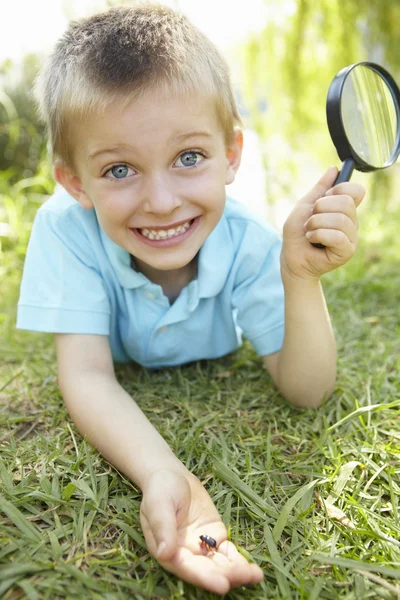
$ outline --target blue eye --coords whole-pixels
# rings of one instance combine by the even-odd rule
[[[177,164],[179,160],[181,164],[178,164],[178,166],[185,166],[190,167],[194,166],[200,162],[202,161],[200,160],[199,162],[199,157],[204,158],[204,157],[205,156],[198,152],[194,151],[188,151],[183,153],[178,157],[177,162]]]
[[[113,176],[117,179],[121,179],[125,178],[128,174],[129,169],[127,165],[120,164],[122,165],[117,165],[111,168],[109,172],[111,172]]]

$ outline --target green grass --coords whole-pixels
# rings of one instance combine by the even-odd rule
[[[400,210],[381,216],[369,206],[363,213],[361,228],[362,240],[355,259],[348,265],[324,278],[324,286],[338,341],[338,376],[336,394],[319,410],[301,411],[289,406],[275,390],[249,344],[224,359],[151,373],[135,365],[117,366],[117,377],[173,448],[178,457],[203,481],[228,526],[230,538],[241,547],[243,553],[264,568],[265,580],[259,587],[233,590],[230,599],[355,599],[400,598],[400,526],[399,522],[400,462],[400,335],[399,318],[400,292],[400,243],[397,232]],[[118,599],[170,598],[209,599],[215,596],[184,583],[162,570],[146,550],[139,523],[140,492],[134,484],[121,475],[81,438],[67,413],[57,388],[55,354],[51,335],[15,331],[15,309],[28,225],[16,239],[3,247],[2,262],[0,404],[0,596],[6,600],[75,598]],[[341,509],[356,527],[351,529],[331,518],[317,496]],[[23,212],[27,223],[31,214]]]

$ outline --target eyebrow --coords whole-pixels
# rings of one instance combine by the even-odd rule
[[[175,136],[172,140],[173,141],[181,142],[191,138],[194,137],[205,137],[209,138],[213,136],[212,135],[211,133],[207,131],[193,131]]]
[[[133,148],[127,145],[122,144],[120,145],[109,148],[97,150],[91,153],[88,158],[91,160],[103,154],[110,154],[115,153],[121,150],[133,150]]]
[[[184,133],[173,137],[170,141],[180,143],[192,138],[197,137],[211,138],[212,134],[207,131],[192,131],[190,132]],[[121,150],[135,151],[135,149],[131,146],[123,144],[109,148],[97,150],[91,153],[88,158],[92,160],[99,156],[103,154],[110,154],[115,153]]]

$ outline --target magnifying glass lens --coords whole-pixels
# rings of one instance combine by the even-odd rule
[[[398,127],[397,113],[394,98],[388,85],[379,73],[368,66],[359,65],[348,74],[343,85],[341,104],[342,121],[348,141],[355,152],[363,161],[375,169],[383,168],[390,160],[395,146]]]
[[[326,108],[329,131],[338,153],[343,163],[335,184],[349,180],[354,168],[363,172],[367,172],[389,167],[396,161],[400,153],[400,91],[393,77],[382,67],[378,64],[364,61],[344,68],[333,79],[328,92]],[[324,248],[323,244],[312,244],[317,247]]]

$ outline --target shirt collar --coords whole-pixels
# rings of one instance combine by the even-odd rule
[[[222,290],[231,267],[234,256],[234,251],[233,242],[230,234],[229,223],[224,213],[218,224],[205,241],[199,252],[198,275],[198,289],[199,297],[214,297]]]
[[[229,272],[233,258],[233,244],[230,234],[228,221],[224,213],[217,225],[205,241],[199,252],[197,285],[191,287],[197,288],[199,298],[212,297],[217,295],[223,287]],[[99,228],[104,247],[121,286],[128,289],[134,289],[150,283],[147,277],[132,268],[131,263],[131,256],[127,251],[116,244]]]
[[[118,245],[109,238],[100,227],[100,233],[106,253],[115,272],[118,280],[121,286],[128,289],[132,289],[137,288],[148,283],[149,281],[143,274],[133,269],[131,265],[131,255],[123,248]]]

